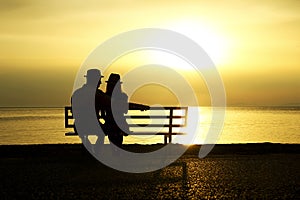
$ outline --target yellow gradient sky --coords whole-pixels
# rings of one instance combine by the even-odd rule
[[[262,1],[258,0],[246,1],[231,0],[227,1],[141,1],[103,1],[89,0],[85,1],[73,0],[62,1],[56,0],[50,1],[28,0],[2,0],[0,6],[0,87],[1,91],[0,106],[63,106],[68,104],[72,89],[75,76],[81,64],[93,49],[102,42],[117,34],[134,29],[154,27],[171,29],[184,34],[199,43],[213,59],[223,79],[226,89],[228,105],[300,105],[300,1],[292,0],[276,1],[272,0]],[[199,81],[183,67],[179,70],[186,71],[185,75],[199,93],[200,105],[209,105],[209,98],[204,83]],[[143,92],[139,89],[132,98],[136,101],[156,102],[153,94],[140,98]],[[179,67],[172,60],[162,54],[153,55],[148,58]],[[133,55],[132,60],[125,58],[115,63],[128,68],[138,64]],[[167,89],[159,88],[160,93],[164,91],[170,96],[170,105],[176,101]],[[145,86],[144,91],[152,90],[156,86]],[[159,98],[159,101],[167,105],[168,99]],[[112,69],[117,72],[117,68]]]

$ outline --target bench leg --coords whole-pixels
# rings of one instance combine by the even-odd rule
[[[167,144],[167,135],[164,135],[164,144]]]
[[[173,142],[172,141],[172,135],[169,135],[169,143]]]

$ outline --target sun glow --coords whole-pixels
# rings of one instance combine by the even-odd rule
[[[180,33],[188,37],[193,40],[201,46],[207,53],[216,65],[224,65],[228,59],[229,53],[229,49],[228,40],[223,37],[216,31],[209,27],[207,27],[203,24],[199,22],[193,21],[180,21],[182,22],[178,22],[168,25],[167,27],[172,30]]]

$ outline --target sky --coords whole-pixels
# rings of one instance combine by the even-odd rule
[[[233,0],[225,1],[124,1],[68,0],[64,1],[14,0],[1,0],[0,9],[0,87],[1,93],[0,106],[64,106],[70,104],[70,99],[76,75],[82,64],[91,52],[100,44],[113,36],[126,31],[143,28],[161,28],[176,31],[187,36],[198,43],[208,54],[215,64],[222,78],[226,92],[228,106],[285,105],[300,105],[300,68],[299,64],[300,46],[300,1],[294,0],[278,1],[274,0],[258,1],[260,0],[244,1]],[[104,72],[106,79],[111,71],[125,75],[137,66],[154,63],[161,63],[177,70],[192,86],[201,105],[210,105],[210,97],[204,81],[189,68],[187,64],[170,55],[160,52],[150,52],[144,51],[125,56],[116,61],[109,70]],[[130,97],[132,101],[154,104],[175,104],[179,101],[169,88],[157,85],[145,85],[136,90]]]

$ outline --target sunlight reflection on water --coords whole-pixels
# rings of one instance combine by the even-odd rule
[[[285,143],[300,143],[300,108],[282,108],[276,107],[272,108],[260,107],[230,107],[226,109],[226,115],[224,128],[217,143],[258,143],[262,142]],[[63,143],[80,143],[79,137],[65,137],[64,133],[70,131],[64,128],[64,108],[0,108],[0,144],[40,144]],[[207,135],[210,125],[215,126],[211,121],[211,109],[208,107],[200,107],[199,111],[200,113],[199,125],[196,137],[194,141],[195,144],[202,144]],[[124,143],[152,144],[157,143],[163,143],[163,136],[129,136],[124,138]],[[183,143],[185,136],[175,136],[173,142]],[[188,127],[181,129],[184,132],[189,130],[189,125],[193,119],[189,116],[188,121]],[[189,113],[195,108],[189,107]],[[108,142],[106,137],[106,144]]]

